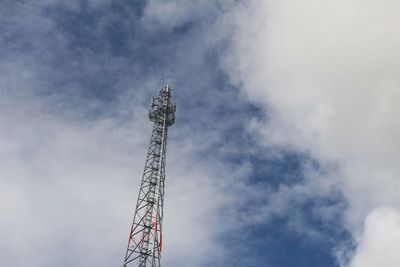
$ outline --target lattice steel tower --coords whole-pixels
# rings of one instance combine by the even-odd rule
[[[155,267],[159,267],[160,263],[162,244],[162,232],[164,193],[166,155],[167,135],[168,127],[174,124],[175,118],[176,105],[171,102],[171,88],[167,85],[162,87],[157,97],[153,97],[149,115],[150,119],[154,124],[142,179],[132,225],[129,236],[128,244],[123,266]]]

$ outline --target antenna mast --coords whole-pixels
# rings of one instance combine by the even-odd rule
[[[145,267],[160,267],[160,263],[162,246],[162,227],[163,217],[164,195],[165,170],[166,160],[167,131],[169,126],[173,125],[175,122],[176,105],[171,102],[171,88],[167,85],[161,87],[161,89],[157,97],[153,97],[149,114],[149,118],[154,124],[146,160],[138,198],[129,237],[127,249],[124,261],[124,267],[134,266]]]

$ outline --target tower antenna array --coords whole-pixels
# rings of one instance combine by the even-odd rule
[[[145,163],[144,171],[140,187],[139,194],[131,228],[129,238],[127,249],[124,261],[124,267],[134,266],[145,267],[160,267],[162,244],[162,231],[164,195],[166,155],[167,137],[168,127],[175,123],[175,119],[176,105],[171,102],[171,93],[172,89],[167,85],[163,85],[157,96],[153,98],[149,114],[149,119],[154,123],[149,147]]]

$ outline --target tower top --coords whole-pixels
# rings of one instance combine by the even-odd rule
[[[152,102],[149,113],[149,119],[155,123],[164,125],[168,127],[174,124],[175,120],[176,104],[171,101],[172,94],[172,90],[170,86],[165,84],[160,90],[158,96],[152,98]]]
[[[172,87],[171,89],[167,83],[166,85],[162,87],[160,91],[163,91],[168,92],[172,91]]]

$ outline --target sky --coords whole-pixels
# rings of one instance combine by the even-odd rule
[[[40,0],[36,1],[0,0],[0,265],[5,267],[122,266],[152,125],[148,118],[149,104],[160,88],[162,79],[173,88],[173,98],[177,105],[176,124],[170,127],[168,141],[162,262],[165,267],[239,266],[244,267],[398,267],[400,239],[399,119],[400,83],[400,33],[398,12],[400,8],[398,1],[346,0],[217,0],[199,1],[177,0]]]

